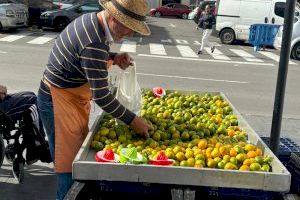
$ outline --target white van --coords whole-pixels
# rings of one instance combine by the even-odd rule
[[[250,31],[250,26],[254,24],[267,23],[281,25],[284,23],[284,12],[286,1],[284,0],[217,0],[217,11],[216,30],[219,34],[220,39],[222,43],[227,44],[232,44],[236,40],[247,41],[249,37]],[[299,21],[299,16],[300,8],[298,2],[295,9],[295,16]]]
[[[0,30],[5,29],[14,29],[19,27],[23,27],[27,25],[28,19],[28,10],[25,6],[24,4],[4,3],[2,4],[0,4]]]

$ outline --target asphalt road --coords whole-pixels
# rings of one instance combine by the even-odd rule
[[[269,135],[270,131],[274,100],[278,66],[278,51],[270,48],[265,51],[255,52],[250,45],[240,43],[230,46],[221,44],[217,38],[211,37],[211,41],[216,45],[216,51],[212,55],[207,51],[199,57],[197,53],[201,40],[201,32],[195,29],[195,24],[191,21],[178,19],[158,18],[149,18],[150,27],[153,34],[149,37],[135,36],[112,46],[112,51],[129,51],[134,58],[137,64],[138,80],[141,87],[151,87],[160,86],[171,89],[223,92],[237,109],[260,135]],[[24,29],[13,33],[0,33],[0,83],[8,86],[9,92],[28,90],[36,92],[46,63],[48,55],[58,33],[49,30],[41,33],[33,33]],[[6,164],[0,171],[0,199],[54,199],[55,179],[51,170],[51,165],[33,165],[28,168],[23,185],[15,185],[10,169],[10,165]],[[282,136],[291,138],[300,144],[300,95],[299,91],[300,79],[300,62],[294,60],[290,63],[287,83],[282,128]],[[20,198],[21,191],[24,195]],[[27,180],[31,186],[27,185]]]

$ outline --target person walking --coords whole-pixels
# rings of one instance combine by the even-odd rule
[[[111,53],[109,45],[113,42],[120,42],[124,37],[131,36],[136,32],[145,35],[150,35],[150,30],[145,21],[148,10],[147,0],[101,0],[99,2],[105,10],[98,13],[90,13],[80,16],[67,26],[57,38],[49,56],[45,71],[42,78],[38,95],[38,105],[47,135],[56,173],[58,178],[57,199],[63,200],[73,183],[72,176],[72,163],[82,144],[88,132],[88,127],[90,104],[91,99],[106,112],[119,119],[128,125],[137,133],[147,136],[148,132],[151,128],[143,118],[137,116],[131,111],[122,105],[109,90],[108,79],[108,69],[111,64],[117,65],[122,69],[128,68],[134,60],[126,53]]]
[[[213,53],[215,49],[215,46],[211,45],[208,40],[212,32],[213,24],[214,26],[216,22],[214,14],[211,11],[210,5],[206,5],[205,9],[202,13],[199,19],[198,27],[203,30],[203,33],[201,46],[198,52],[198,54],[203,54],[203,50],[205,46],[207,46],[211,48],[211,53]]]

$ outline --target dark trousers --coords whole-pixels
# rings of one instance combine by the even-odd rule
[[[41,9],[39,8],[35,8],[29,7],[28,9],[29,19],[28,24],[31,28],[32,25],[34,25],[38,26],[39,29],[42,28],[41,23],[40,17],[41,13]]]

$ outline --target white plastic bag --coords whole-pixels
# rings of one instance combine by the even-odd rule
[[[142,95],[140,87],[137,81],[136,69],[136,65],[137,64],[133,63],[133,66],[129,66],[126,70],[121,72],[118,85],[116,97],[119,101],[122,104],[128,109],[135,113],[135,114],[139,115],[140,113],[142,102]]]

